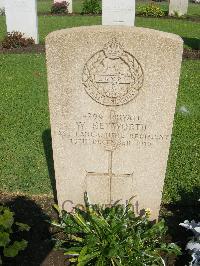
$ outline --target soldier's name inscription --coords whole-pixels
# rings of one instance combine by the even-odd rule
[[[71,129],[68,133],[60,130],[60,135],[65,136],[67,135],[69,142],[74,145],[100,145],[104,146],[110,145],[119,147],[120,146],[128,146],[132,145],[145,146],[151,146],[164,141],[167,141],[170,136],[162,132],[151,131],[149,126],[147,122],[142,119],[141,116],[137,115],[127,114],[110,110],[110,113],[89,113],[83,114],[78,117],[73,121],[71,125]]]

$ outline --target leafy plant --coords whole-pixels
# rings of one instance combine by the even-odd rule
[[[30,46],[35,44],[33,38],[27,38],[23,36],[25,35],[21,33],[16,31],[14,31],[10,33],[7,33],[7,35],[2,42],[2,47],[8,49],[18,48]]]
[[[102,10],[100,0],[84,0],[83,3],[82,12],[80,13],[85,14],[101,14],[102,12]]]
[[[135,265],[139,266],[150,265],[165,265],[164,258],[165,257],[170,254],[180,254],[180,248],[174,243],[167,244],[164,240],[167,229],[163,220],[157,223],[153,223],[149,221],[149,213],[147,210],[144,215],[137,218],[131,208],[130,202],[125,206],[117,203],[110,207],[106,207],[99,205],[91,205],[88,201],[87,194],[85,194],[85,209],[75,208],[71,214],[58,209],[60,219],[59,223],[55,222],[52,222],[53,225],[59,227],[65,235],[64,239],[58,241],[58,247],[62,248],[65,252],[64,254],[70,256],[70,261],[75,263],[79,266],[89,265],[92,266],[110,266]]]
[[[27,246],[27,241],[23,239],[20,241],[15,241],[14,242],[13,237],[17,232],[22,231],[29,231],[30,227],[26,224],[17,222],[14,221],[14,213],[10,211],[10,209],[1,205],[0,206],[0,247],[2,250],[3,255],[6,257],[15,257],[19,252],[20,251],[24,250]],[[1,258],[1,253],[0,256],[0,264],[2,263]]]
[[[51,9],[51,13],[54,14],[64,14],[68,13],[68,9],[69,3],[65,1],[61,1],[63,2],[57,2],[52,5]]]
[[[188,243],[186,247],[186,250],[190,250],[189,251],[192,257],[192,261],[190,262],[190,266],[199,266],[200,264],[200,222],[196,223],[193,219],[190,223],[188,220],[185,220],[184,223],[180,223],[181,226],[187,229],[192,231],[194,235]]]
[[[152,3],[153,4],[151,4],[144,6],[139,6],[138,9],[138,15],[144,16],[146,17],[150,16],[151,17],[161,17],[165,16],[165,12],[158,6]]]

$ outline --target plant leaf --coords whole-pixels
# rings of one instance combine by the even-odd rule
[[[79,256],[79,255],[81,251],[81,247],[73,247],[66,249],[65,253],[64,254],[64,255]]]
[[[30,230],[30,226],[26,224],[18,222],[14,223],[18,226],[19,231],[29,231]]]
[[[5,232],[0,232],[0,246],[3,247],[4,247],[9,244],[10,240],[9,235],[9,233]]]
[[[78,257],[78,262],[77,266],[83,266],[85,265],[96,257],[97,257],[101,254],[100,253],[99,251],[95,252],[94,252],[90,254],[86,254],[84,257],[83,255],[81,259],[79,258]]]
[[[10,209],[5,208],[4,210],[3,208],[3,214],[0,215],[0,226],[4,227],[6,229],[10,229],[12,227],[14,220],[13,215],[14,217],[14,213],[9,210]]]
[[[20,251],[24,250],[27,246],[27,244],[28,242],[24,240],[20,241],[16,241],[11,245],[7,247],[5,247],[3,252],[4,254],[4,256],[9,257],[15,257],[19,252]]]

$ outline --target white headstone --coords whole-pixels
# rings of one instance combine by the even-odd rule
[[[152,210],[152,219],[157,219],[159,211],[170,144],[182,56],[183,42],[180,37],[171,34],[143,28],[119,26],[94,26],[67,29],[51,33],[46,39],[46,44],[51,122],[51,129],[58,201],[60,207],[69,210],[78,204],[82,204],[84,191],[87,191],[91,203],[111,204],[118,200],[122,203],[134,196],[132,202],[134,210],[138,213],[143,209],[148,208]]]
[[[68,13],[72,13],[73,12],[72,1],[73,0],[67,0],[65,1],[69,4],[68,7]],[[66,0],[54,0],[54,3],[60,3]]]
[[[135,14],[135,0],[102,0],[102,25],[119,25],[134,26]]]
[[[22,33],[27,37],[32,37],[35,41],[36,45],[37,44],[39,43],[38,30],[37,6],[37,0],[6,0],[5,7],[6,18],[7,32],[18,31]]]
[[[187,14],[188,6],[188,0],[170,0],[169,9],[169,15],[173,15],[172,16],[177,14],[178,16],[182,16],[186,14]]]
[[[5,0],[0,0],[0,9],[4,9],[5,7]]]

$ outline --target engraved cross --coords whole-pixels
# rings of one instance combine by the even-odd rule
[[[122,174],[117,174],[113,173],[113,150],[107,150],[108,152],[108,172],[104,173],[92,172],[87,172],[86,177],[91,176],[100,177],[105,176],[109,178],[109,204],[112,204],[112,184],[113,178],[122,177],[126,178],[128,177],[132,177],[133,173],[129,174],[124,173]]]

